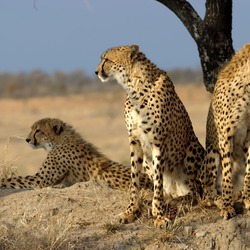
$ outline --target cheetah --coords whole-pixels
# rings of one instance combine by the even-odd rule
[[[109,159],[101,153],[100,153],[96,147],[82,138],[72,127],[61,120],[56,118],[45,118],[40,120],[39,120],[32,125],[31,130],[26,140],[29,145],[35,149],[43,148],[48,152],[47,157],[36,174],[32,176],[16,176],[6,179],[2,179],[0,187],[3,188],[41,188],[49,186],[54,186],[67,187],[79,182],[84,182],[93,179],[100,179],[107,183],[112,188],[123,190],[129,190],[131,183],[131,171],[129,167],[126,167]],[[153,184],[146,174],[140,178],[141,185],[146,188],[153,188]]]
[[[241,193],[246,210],[250,208],[250,43],[243,46],[219,72],[218,77],[212,97],[207,120],[207,125],[206,146],[207,152],[203,167],[201,179],[205,195],[205,200],[214,202],[221,210],[221,215],[225,219],[229,219],[236,215],[234,204],[235,198],[240,197]]]
[[[164,228],[167,226],[168,220],[165,214],[166,210],[166,205],[164,201],[165,196],[172,198],[194,196],[200,189],[200,184],[197,177],[204,157],[204,150],[195,134],[188,114],[184,106],[176,93],[173,84],[165,71],[161,70],[147,59],[144,53],[140,52],[138,45],[122,46],[112,48],[103,53],[101,57],[101,61],[97,67],[95,72],[101,81],[105,82],[114,78],[124,88],[127,94],[124,111],[125,121],[128,133],[130,148],[132,180],[132,184],[130,192],[130,203],[125,212],[120,215],[120,222],[125,223],[129,223],[135,220],[140,214],[139,188],[140,188],[139,178],[143,172],[146,172],[153,181],[154,185],[154,191],[152,203],[152,212],[155,227]]]

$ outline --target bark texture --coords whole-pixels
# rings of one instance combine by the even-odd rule
[[[195,41],[197,45],[200,58],[203,75],[204,83],[207,90],[212,93],[216,82],[219,69],[231,58],[234,53],[232,42],[232,0],[206,0],[206,10],[204,18],[202,19],[190,3],[185,0],[157,0],[175,13],[185,26]]]

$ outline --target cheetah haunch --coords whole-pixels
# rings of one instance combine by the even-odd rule
[[[204,163],[204,167],[202,179],[204,186],[206,200],[214,202],[221,208],[221,214],[225,219],[229,219],[235,215],[234,202],[234,197],[243,191],[243,198],[246,209],[250,209],[250,44],[246,44],[242,49],[238,51],[219,73],[213,94],[207,120],[207,131],[206,142],[207,154]]]
[[[33,176],[14,176],[8,179],[3,179],[0,188],[27,188],[44,187],[57,185],[64,186],[69,186],[79,182],[87,181],[94,178],[104,180],[110,187],[125,190],[129,190],[131,183],[131,169],[118,163],[112,161],[99,152],[93,145],[86,141],[69,125],[58,119],[45,118],[34,123],[26,140],[33,149],[44,148],[48,153],[46,159],[43,163],[38,172]],[[146,174],[139,179],[144,188],[152,188],[152,183]]]
[[[139,45],[131,45],[112,48],[103,53],[101,57],[101,61],[96,70],[96,74],[104,82],[115,78],[123,87],[127,93],[127,98],[125,104],[125,120],[129,136],[131,160],[132,180],[130,203],[127,209],[121,216],[121,222],[125,223],[132,222],[140,212],[139,205],[139,190],[140,186],[139,179],[143,168],[153,180],[154,184],[154,195],[152,203],[152,212],[154,219],[154,223],[156,227],[165,227],[168,220],[165,215],[164,193],[171,197],[185,197],[192,196],[200,189],[200,184],[197,177],[204,154],[204,150],[194,133],[190,119],[186,110],[176,93],[173,84],[165,71],[159,69],[147,59],[145,55],[139,51]]]

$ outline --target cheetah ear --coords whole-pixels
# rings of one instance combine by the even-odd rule
[[[63,122],[58,119],[54,119],[52,122],[52,127],[55,133],[56,134],[58,135],[62,133],[64,129],[64,125]]]
[[[129,55],[129,59],[132,60],[136,58],[137,56],[138,51],[139,53],[139,45],[134,45],[136,44],[130,46],[131,50]]]

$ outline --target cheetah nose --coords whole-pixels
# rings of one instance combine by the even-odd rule
[[[98,71],[95,71],[95,74],[98,75]]]
[[[26,142],[29,143],[31,140],[32,139],[26,138]]]

